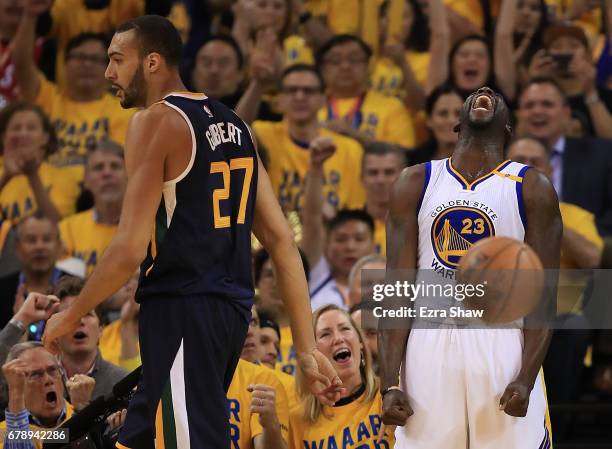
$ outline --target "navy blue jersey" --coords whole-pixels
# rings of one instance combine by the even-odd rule
[[[162,102],[180,113],[189,125],[193,144],[191,160],[185,171],[177,178],[164,184],[162,200],[157,213],[154,231],[146,258],[142,265],[137,298],[140,301],[148,297],[196,296],[200,295],[239,300],[247,300],[253,297],[251,250],[251,234],[257,187],[257,156],[249,129],[237,115],[224,105],[201,94],[180,94],[168,95]]]

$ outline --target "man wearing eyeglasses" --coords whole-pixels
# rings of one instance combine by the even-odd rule
[[[321,127],[317,118],[317,111],[325,102],[323,81],[318,71],[312,65],[298,64],[286,68],[281,77],[280,86],[281,91],[279,100],[283,111],[283,122],[254,121],[253,128],[260,144],[260,151],[264,152],[268,161],[267,168],[274,191],[284,211],[301,210],[306,173],[313,166],[313,157],[322,152],[333,155],[322,164],[323,176],[323,190],[326,206],[333,211],[342,208],[355,208],[362,207],[365,200],[365,196],[359,175],[363,149],[358,142]]]
[[[325,106],[319,110],[319,119],[331,129],[360,141],[364,146],[375,141],[391,143],[407,148],[413,147],[415,142],[414,124],[405,106],[399,99],[385,96],[368,88],[369,66],[372,50],[363,40],[356,36],[345,34],[339,34],[328,40],[317,52],[315,56],[317,66],[323,75],[327,89],[327,100]]]
[[[108,93],[108,84],[104,76],[107,61],[106,50],[108,43],[102,34],[84,33],[71,38],[65,49],[65,89],[60,90],[58,86],[46,79],[36,66],[32,58],[35,39],[35,32],[38,16],[46,11],[51,2],[39,1],[27,1],[24,7],[20,25],[13,41],[13,56],[15,67],[15,75],[22,98],[40,105],[54,123],[60,145],[58,153],[50,157],[50,162],[69,169],[76,182],[82,182],[84,171],[84,157],[88,150],[92,150],[100,139],[109,139],[124,145],[128,122],[135,110],[124,110],[116,99]]]
[[[3,435],[2,449],[31,449],[41,447],[41,441],[20,438],[19,432],[34,431],[38,429],[50,429],[58,426],[73,414],[73,408],[64,398],[64,388],[61,369],[54,356],[38,342],[26,342],[15,345],[8,354],[7,362],[2,368],[8,387],[9,404],[5,413],[6,421],[0,424],[0,431]]]

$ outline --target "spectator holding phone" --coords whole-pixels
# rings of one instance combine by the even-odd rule
[[[583,117],[588,124],[587,135],[605,138],[612,138],[612,91],[596,84],[596,68],[592,58],[588,39],[582,28],[574,25],[555,25],[548,28],[544,36],[544,48],[536,52],[530,63],[529,70],[529,78],[551,77],[559,84],[567,96],[572,113],[575,117]]]

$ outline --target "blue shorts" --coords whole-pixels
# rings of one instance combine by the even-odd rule
[[[177,449],[229,448],[230,442],[229,419],[226,404],[226,392],[231,382],[245,339],[250,318],[251,301],[234,301],[212,298],[177,297],[170,299],[148,299],[142,302],[139,319],[140,349],[143,367],[143,377],[129,406],[126,421],[120,433],[118,446],[134,449],[150,449],[154,448]]]

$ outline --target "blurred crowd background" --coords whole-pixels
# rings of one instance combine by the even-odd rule
[[[361,289],[361,270],[385,268],[385,218],[394,181],[406,166],[451,156],[458,137],[454,130],[465,98],[484,84],[500,92],[512,110],[513,136],[507,147],[507,158],[533,166],[548,175],[557,192],[563,220],[562,269],[595,269],[612,267],[612,123],[612,0],[0,0],[0,354],[3,364],[7,426],[32,425],[53,428],[138,365],[138,304],[133,300],[138,275],[84,320],[76,333],[62,341],[60,363],[38,345],[47,316],[74,300],[113,236],[118,222],[126,183],[123,151],[128,123],[135,110],[122,110],[104,75],[108,61],[106,51],[116,25],[142,14],[166,15],[180,31],[185,47],[180,73],[189,89],[222,101],[251,126],[280,203],[296,235],[309,281],[317,344],[336,365],[351,393],[329,422],[323,406],[295,389],[295,353],[283,303],[276,290],[275,271],[266,252],[252,240],[256,307],[242,357],[228,400],[234,447],[262,447],[262,435],[272,442],[279,421],[287,447],[318,447],[318,440],[342,439],[344,428],[379,433],[381,420],[366,419],[378,410],[376,329],[362,324],[373,308]],[[544,368],[553,422],[553,437],[560,448],[610,447],[612,410],[612,332],[592,329],[584,312],[586,281],[569,295],[559,294],[558,324]],[[249,412],[252,397],[274,397],[271,408]],[[269,386],[261,391],[246,391],[250,382]],[[55,293],[58,303],[32,293]],[[121,415],[111,425],[120,426]]]

